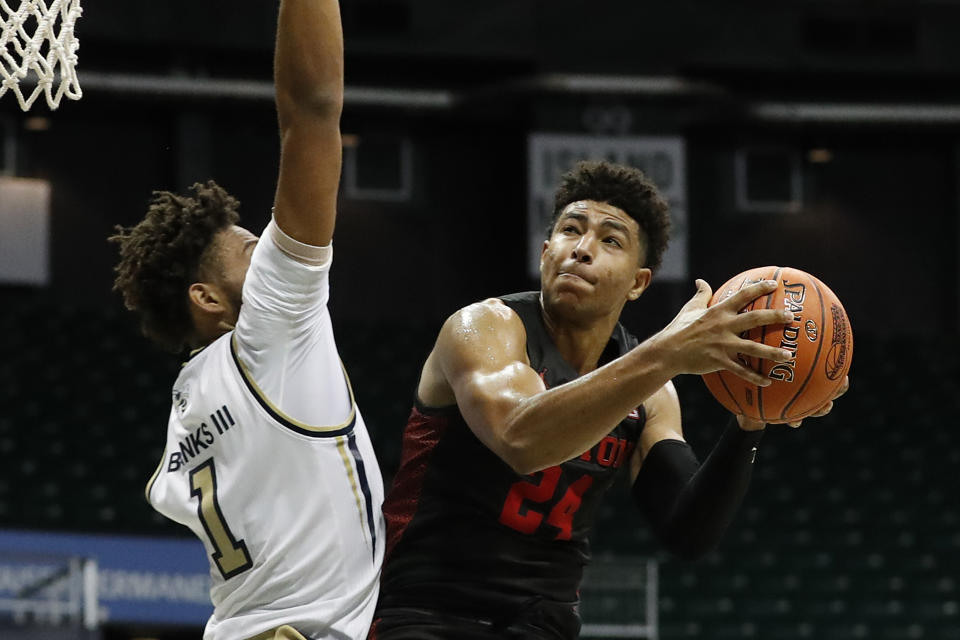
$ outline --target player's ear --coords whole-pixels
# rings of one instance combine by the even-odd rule
[[[648,287],[652,277],[652,273],[651,269],[644,267],[638,267],[635,272],[635,278],[633,286],[628,293],[628,299],[632,301],[638,299],[645,289]]]
[[[217,287],[208,283],[197,282],[190,285],[188,290],[188,294],[191,304],[201,311],[208,313],[219,313],[224,310],[224,299]]]

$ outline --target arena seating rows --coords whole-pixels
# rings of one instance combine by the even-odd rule
[[[719,549],[695,564],[675,560],[664,554],[630,501],[625,482],[615,488],[602,510],[593,539],[595,555],[657,556],[661,561],[661,638],[934,639],[960,638],[960,481],[960,433],[950,421],[960,408],[960,345],[857,336],[850,392],[828,418],[808,421],[800,430],[772,427],[763,439],[751,489],[741,512]],[[161,455],[170,388],[180,363],[141,340],[130,319],[115,309],[89,311],[25,295],[13,297],[0,318],[0,407],[0,526],[7,528],[183,535],[187,531],[156,516],[144,501],[142,491]],[[337,328],[339,346],[388,480],[399,461],[400,430],[409,410],[417,375],[438,327],[385,328],[341,323]],[[706,454],[727,418],[697,378],[678,380],[688,438],[701,455]]]

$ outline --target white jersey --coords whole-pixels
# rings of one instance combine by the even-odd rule
[[[164,458],[147,487],[147,500],[162,514],[190,528],[204,542],[210,559],[214,612],[204,632],[205,640],[240,640],[286,624],[312,639],[366,639],[377,599],[379,571],[384,551],[383,490],[378,464],[337,353],[327,308],[330,250],[315,264],[304,264],[282,243],[291,241],[271,222],[253,253],[243,288],[243,300],[236,328],[194,355],[184,366],[175,383]]]

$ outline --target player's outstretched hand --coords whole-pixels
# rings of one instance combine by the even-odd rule
[[[713,292],[707,282],[697,279],[697,293],[684,306],[673,320],[654,337],[665,347],[668,365],[676,373],[703,374],[725,369],[753,384],[766,387],[771,383],[769,379],[741,363],[737,354],[784,363],[792,358],[792,352],[742,338],[741,334],[760,326],[792,321],[792,314],[782,309],[766,309],[740,312],[752,301],[775,290],[778,285],[773,281],[764,281],[746,286],[725,300],[708,307]]]

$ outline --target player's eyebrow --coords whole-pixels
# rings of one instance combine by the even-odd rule
[[[629,228],[623,223],[613,219],[607,218],[601,222],[601,227],[608,227],[623,234],[629,238],[630,236]],[[562,214],[560,221],[567,220],[575,220],[584,224],[588,223],[588,216],[577,211],[572,211]]]
[[[628,237],[630,237],[629,229],[626,225],[618,221],[611,219],[605,219],[600,225],[612,228],[622,233]]]
[[[572,219],[584,223],[588,222],[588,217],[584,214],[576,211],[572,211],[563,213],[560,220],[567,220]]]

